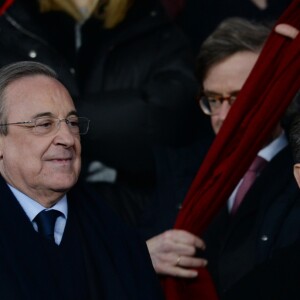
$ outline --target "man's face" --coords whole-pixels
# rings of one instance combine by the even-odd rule
[[[248,51],[246,52],[238,52],[227,58],[221,62],[214,65],[210,68],[205,79],[203,83],[204,94],[211,96],[222,96],[224,97],[238,94],[244,84],[256,62],[259,54],[252,52]],[[223,101],[221,108],[219,113],[211,116],[211,121],[212,127],[216,135],[218,133],[231,107],[228,101]]]
[[[80,156],[81,152],[80,137],[72,133],[65,122],[61,122],[59,130],[48,135],[38,135],[33,132],[33,128],[24,126],[12,125],[8,126],[8,135],[4,136],[0,136],[0,170],[2,175],[8,183],[43,205],[48,207],[52,205],[64,195],[66,191],[72,187],[76,182],[78,178],[80,170],[81,162]],[[37,116],[42,115],[52,116],[62,119],[76,114],[75,109],[72,99],[66,89],[56,80],[45,76],[37,75],[19,79],[11,83],[7,88],[5,94],[5,106],[7,110],[7,123],[27,121],[34,120]]]

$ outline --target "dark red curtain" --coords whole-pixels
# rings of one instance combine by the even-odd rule
[[[14,1],[15,0],[6,0],[4,1],[0,1],[0,16],[5,12]]]
[[[183,9],[185,5],[186,1],[187,0],[161,0],[161,1],[167,12],[170,17],[175,18]]]
[[[185,229],[197,235],[201,236],[207,225],[227,200],[236,185],[278,122],[296,93],[300,88],[300,35],[294,40],[284,37],[272,32],[253,70],[238,97],[207,155],[192,184],[176,221],[175,228]],[[205,268],[200,268],[198,278],[194,280],[189,280],[167,277],[162,280],[167,300],[197,299],[206,300],[213,300],[218,298],[209,274]],[[277,23],[288,23],[300,29],[300,0],[294,0],[289,7],[280,18]]]

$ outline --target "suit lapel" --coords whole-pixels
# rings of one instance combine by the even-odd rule
[[[248,192],[234,217],[228,213],[228,227],[226,233],[223,237],[224,245],[229,240],[234,231],[240,231],[240,225],[247,219],[252,217],[253,227],[256,231],[261,223],[266,210],[269,208],[271,202],[278,197],[281,192],[289,183],[292,179],[292,162],[290,153],[290,149],[286,147],[275,156],[267,165]]]
[[[1,192],[0,207],[0,231],[1,239],[0,250],[2,254],[0,259],[5,259],[10,266],[12,276],[15,276],[9,280],[15,280],[16,289],[19,289],[24,296],[22,299],[37,299],[32,295],[41,295],[41,293],[47,295],[45,299],[52,299],[51,290],[55,290],[56,283],[53,280],[50,272],[51,268],[44,253],[44,249],[39,241],[40,238],[33,228],[29,219],[2,178],[0,178],[0,188]]]

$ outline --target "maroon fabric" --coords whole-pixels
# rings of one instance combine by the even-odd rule
[[[246,171],[256,155],[282,116],[287,107],[300,87],[300,35],[294,40],[283,37],[273,32],[270,36],[255,66],[231,110],[228,117],[224,123],[195,178],[187,195],[182,208],[176,221],[175,228],[184,229],[201,236],[207,225],[227,200],[239,180]],[[198,278],[194,280],[188,280],[166,277],[163,281],[166,297],[169,300],[193,299],[214,300],[218,298],[209,274],[205,268],[200,268]],[[300,0],[294,0],[286,11],[280,18],[277,23],[288,23],[300,29]]]
[[[185,5],[186,0],[161,0],[161,1],[170,17],[175,18],[183,9]]]
[[[0,5],[0,17],[4,12],[5,14],[5,12],[9,7],[10,6],[13,4],[14,0],[6,0],[3,5]]]

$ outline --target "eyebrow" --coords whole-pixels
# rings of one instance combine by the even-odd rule
[[[57,117],[55,116],[54,115],[54,114],[50,112],[41,112],[43,113],[39,113],[33,116],[32,118],[35,119],[41,117]],[[69,112],[66,117],[68,117],[72,115],[78,116],[78,113],[74,110],[73,110]]]

